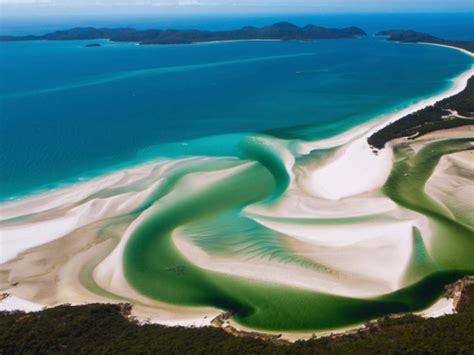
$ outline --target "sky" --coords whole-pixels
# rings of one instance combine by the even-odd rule
[[[89,14],[93,15],[108,14],[189,14],[276,13],[286,12],[297,13],[307,12],[318,13],[375,13],[379,12],[388,13],[413,12],[474,12],[473,0],[0,0],[1,16],[20,16],[50,14]]]

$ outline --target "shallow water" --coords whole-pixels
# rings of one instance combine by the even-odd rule
[[[246,209],[250,205],[270,212],[283,199],[301,192],[298,179],[304,177],[301,168],[306,164],[322,164],[338,150],[337,145],[299,156],[296,146],[306,141],[331,137],[376,117],[394,112],[449,88],[452,79],[472,66],[472,58],[452,49],[420,45],[402,45],[371,37],[363,39],[310,42],[250,42],[165,46],[140,46],[102,41],[102,48],[84,48],[89,41],[1,43],[0,88],[2,154],[0,160],[1,199],[6,199],[86,179],[148,161],[192,157],[196,159],[173,161],[168,170],[145,174],[138,182],[90,191],[72,205],[65,200],[57,208],[2,221],[5,228],[46,218],[59,218],[85,206],[84,215],[116,209],[112,218],[104,218],[95,238],[100,241],[109,229],[124,230],[80,269],[79,280],[85,288],[108,299],[135,302],[115,291],[100,287],[93,273],[124,238],[122,269],[127,283],[142,295],[166,303],[189,306],[208,306],[231,312],[238,323],[255,329],[301,331],[332,329],[362,322],[389,313],[420,310],[432,304],[443,291],[443,286],[472,271],[473,232],[444,212],[422,189],[442,155],[471,148],[467,139],[433,143],[417,153],[398,151],[392,173],[380,195],[384,194],[403,208],[391,214],[377,212],[363,216],[351,209],[347,217],[296,216],[288,215],[261,216]],[[310,287],[290,287],[276,274],[268,275],[274,282],[260,281],[200,267],[181,252],[173,239],[177,233],[209,256],[257,261],[273,274],[275,265],[295,268],[303,274],[308,270],[315,279],[329,275],[337,286],[352,282],[352,277],[361,277],[344,265],[325,264],[312,242],[296,242],[298,226],[326,226],[327,230],[354,225],[354,230],[370,233],[370,223],[380,227],[376,242],[352,243],[360,255],[382,269],[403,264],[403,260],[384,259],[384,249],[397,248],[384,226],[399,222],[407,211],[425,216],[435,231],[431,247],[426,246],[426,237],[416,226],[398,238],[397,243],[411,242],[401,284],[385,278],[376,270],[364,280],[379,285],[377,297],[347,297],[344,288],[316,292]],[[147,190],[146,197],[129,210],[108,201]],[[266,221],[291,225],[294,236],[265,226]],[[337,248],[326,239],[325,252],[336,256],[352,247]],[[299,195],[299,203],[309,196],[317,206],[329,206],[314,196]],[[360,236],[348,232],[347,238]],[[337,210],[337,201],[330,207]]]
[[[468,57],[455,51],[430,46],[400,45],[373,38],[353,40],[333,40],[313,42],[244,42],[213,44],[158,46],[140,46],[101,41],[103,48],[84,48],[87,41],[0,43],[0,97],[2,154],[0,158],[0,197],[4,199],[28,193],[34,190],[54,188],[60,184],[92,177],[148,160],[169,157],[204,155],[223,155],[242,156],[238,145],[244,134],[268,130],[276,136],[311,139],[332,136],[381,114],[393,111],[446,88],[450,79],[468,68],[471,62]]]
[[[423,187],[441,156],[471,148],[472,138],[431,143],[416,154],[400,151],[384,192],[402,206],[426,216],[435,226],[434,248],[428,248],[425,235],[416,228],[405,237],[403,230],[396,237],[398,244],[411,237],[413,248],[405,251],[409,259],[401,275],[405,280],[400,286],[390,292],[364,297],[338,295],[337,289],[329,287],[323,292],[285,283],[284,276],[279,281],[279,273],[288,268],[296,279],[299,273],[309,272],[315,283],[324,282],[323,276],[328,276],[342,285],[358,274],[351,273],[359,266],[354,263],[349,270],[343,270],[344,259],[330,266],[306,252],[319,249],[317,245],[303,243],[304,250],[294,247],[293,236],[265,226],[247,206],[255,204],[269,208],[280,200],[282,195],[273,195],[278,182],[273,174],[259,163],[232,158],[184,159],[171,165],[154,179],[151,174],[117,188],[100,185],[81,200],[71,203],[67,198],[54,210],[48,209],[35,215],[25,215],[25,221],[5,221],[6,227],[25,222],[26,226],[38,219],[57,218],[60,223],[63,215],[89,204],[99,214],[111,199],[133,192],[137,194],[158,179],[162,182],[147,193],[146,198],[132,210],[118,210],[115,218],[102,218],[96,229],[90,225],[82,231],[79,225],[75,232],[41,247],[48,253],[61,255],[59,264],[49,265],[49,258],[42,257],[40,250],[30,250],[2,266],[2,270],[13,267],[13,280],[18,280],[23,289],[33,282],[35,291],[47,287],[49,278],[78,256],[85,257],[85,263],[77,268],[78,276],[70,269],[58,279],[69,278],[77,288],[77,281],[92,293],[84,301],[95,301],[94,294],[114,302],[142,303],[126,292],[126,285],[122,283],[119,289],[110,288],[109,281],[94,274],[100,270],[101,263],[124,242],[124,254],[112,262],[111,275],[123,267],[125,279],[134,290],[151,299],[175,305],[199,307],[205,306],[231,312],[235,321],[250,328],[277,331],[312,331],[338,328],[363,322],[385,314],[420,310],[430,305],[443,293],[444,285],[472,272],[472,251],[474,246],[471,232],[463,227],[456,219],[446,218],[437,204],[424,195]],[[352,248],[363,259],[374,259],[377,268],[389,268],[393,259],[383,259],[377,264],[377,255],[394,246],[387,242],[392,238],[383,226],[403,217],[375,214],[342,218],[322,218],[316,214],[300,218],[289,216],[266,218],[289,225],[296,234],[299,225],[321,225],[326,227],[320,231],[329,233],[332,228],[353,228],[355,233],[348,231],[345,236],[350,246],[331,247],[331,243],[319,245],[336,256]],[[186,239],[211,257],[220,257],[230,261],[240,258],[243,262],[234,267],[239,268],[247,263],[265,267],[264,274],[274,281],[263,281],[250,277],[230,275],[223,270],[210,270],[197,265],[195,253],[184,255],[176,243],[176,235]],[[357,248],[357,234],[371,232],[363,226],[373,222],[383,237],[363,243],[364,249]],[[70,297],[74,290],[65,289],[65,283],[58,287]],[[31,266],[36,274],[31,279]],[[39,237],[46,232],[38,229]],[[334,209],[341,202],[334,201]],[[60,298],[64,303],[70,298]],[[92,253],[87,256],[88,247]]]
[[[125,275],[131,285],[145,295],[168,303],[198,306],[211,306],[232,312],[235,320],[248,327],[266,330],[306,331],[336,328],[363,322],[388,313],[418,311],[431,305],[443,293],[443,286],[474,270],[472,255],[474,244],[471,231],[462,227],[457,221],[440,216],[437,205],[424,195],[423,187],[442,155],[469,149],[471,140],[463,139],[430,144],[407,161],[403,160],[396,164],[384,188],[387,194],[401,205],[429,216],[437,225],[433,253],[429,257],[418,230],[413,230],[414,254],[407,270],[407,285],[398,291],[374,298],[358,299],[259,282],[201,269],[182,256],[173,243],[171,236],[172,231],[185,224],[190,239],[208,253],[234,256],[243,253],[250,261],[253,257],[273,259],[283,264],[296,265],[326,273],[338,272],[292,254],[291,248],[285,247],[284,241],[289,237],[281,236],[247,219],[240,211],[243,206],[269,196],[273,178],[261,166],[254,164],[206,188],[189,191],[186,187],[194,184],[192,178],[175,187],[174,193],[157,202],[152,213],[148,215],[134,231],[126,247],[124,257]],[[316,218],[305,223],[332,223]],[[373,216],[358,219],[370,221],[377,217]],[[331,222],[342,224],[340,219]],[[409,176],[405,175],[408,167]]]

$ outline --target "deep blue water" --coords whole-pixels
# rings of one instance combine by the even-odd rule
[[[395,44],[379,38],[368,37],[363,39],[308,42],[247,42],[212,44],[161,46],[140,46],[102,41],[103,48],[85,48],[83,41],[0,43],[0,145],[0,198],[5,199],[59,183],[92,176],[116,167],[155,158],[186,155],[238,155],[236,146],[243,133],[305,125],[313,126],[312,138],[337,133],[381,114],[405,107],[416,100],[446,89],[452,79],[473,64],[471,59],[457,51],[432,46]],[[381,29],[393,27],[359,17],[360,22],[368,21],[365,26],[355,21],[320,17],[317,23],[335,26],[355,24],[367,29]],[[244,22],[242,18],[206,20],[207,28],[238,27]],[[275,23],[274,18],[246,20],[245,24]],[[190,27],[204,27],[198,25],[202,19],[189,19]],[[302,23],[313,21],[300,18]]]

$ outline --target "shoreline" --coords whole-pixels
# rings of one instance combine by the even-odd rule
[[[458,47],[445,44],[438,43],[422,42],[417,42],[413,44],[419,44],[436,46],[454,49],[464,53],[472,57],[474,57],[474,53],[469,51],[466,49]]]
[[[256,330],[239,325],[231,320],[228,313],[218,313],[218,315],[207,317],[200,321],[192,320],[182,323],[157,321],[150,317],[145,317],[136,312],[133,305],[129,309],[129,313],[126,318],[131,322],[135,322],[139,325],[154,324],[161,325],[172,328],[175,327],[188,327],[192,328],[211,327],[221,329],[232,336],[253,338],[277,343],[281,345],[292,344],[298,341],[306,341],[315,337],[320,338],[330,337],[333,338],[358,334],[365,331],[382,320],[391,319],[395,319],[409,315],[419,316],[427,320],[431,318],[440,318],[457,314],[461,303],[466,300],[461,296],[469,286],[474,284],[474,276],[467,276],[451,284],[445,285],[446,292],[432,305],[426,309],[417,312],[413,312],[390,314],[370,321],[330,330],[324,330],[312,332],[280,332],[262,331]],[[56,305],[51,307],[47,307],[31,302],[20,299],[13,295],[4,293],[0,295],[0,312],[12,312],[19,311],[27,313],[39,312],[62,305]],[[71,306],[86,306],[94,303],[84,303]],[[115,303],[102,303],[104,306],[117,304]]]
[[[446,98],[453,96],[462,91],[465,87],[469,78],[465,78],[464,75],[474,76],[474,63],[470,69],[456,77],[451,79],[454,83],[450,88],[406,107],[405,109],[392,111],[387,113],[381,113],[365,122],[334,136],[313,142],[305,142],[299,145],[300,149],[303,154],[313,149],[323,149],[342,145],[367,132],[367,129],[373,129],[368,135],[372,134],[399,119],[405,116],[418,111]],[[0,208],[4,205],[27,199],[44,195],[71,188],[81,184],[90,182],[132,169],[135,169],[147,165],[159,163],[163,159],[147,159],[143,161],[137,161],[133,158],[127,163],[118,163],[106,168],[97,169],[78,176],[66,178],[58,182],[49,183],[41,186],[35,187],[29,190],[5,197],[0,197]],[[457,47],[433,43],[425,43],[423,42],[415,43],[395,42],[401,44],[417,44],[438,46],[457,50],[474,58],[474,54]],[[235,40],[192,43],[197,45],[201,44],[205,44],[246,41],[283,41],[278,39],[260,40],[251,40]],[[463,87],[461,89],[454,87],[458,84]],[[379,123],[383,124],[380,126],[374,126]]]
[[[343,28],[327,28],[310,24],[300,27],[288,22],[279,22],[261,27],[245,26],[239,29],[220,31],[189,29],[162,29],[138,30],[131,28],[102,28],[88,27],[72,28],[40,35],[12,36],[13,35],[0,36],[0,41],[7,42],[39,40],[96,40],[100,38],[106,38],[116,42],[123,42],[136,43],[142,45],[158,45],[202,43],[222,40],[259,39],[304,40],[354,38],[367,35],[363,30],[354,26]]]
[[[330,199],[337,200],[373,190],[380,187],[388,179],[393,161],[391,149],[374,150],[366,141],[372,134],[409,115],[431,106],[442,100],[449,98],[465,90],[469,79],[474,75],[474,67],[472,63],[470,68],[463,72],[457,77],[452,79],[451,83],[447,89],[432,96],[421,100],[401,110],[380,116],[337,136],[314,142],[304,142],[299,145],[299,151],[306,155],[313,150],[335,148],[339,148],[336,153],[324,167],[308,173],[304,183],[306,187],[306,191],[312,195]],[[347,175],[355,177],[350,184],[344,183]]]
[[[369,135],[403,117],[410,114],[432,105],[438,101],[451,97],[462,91],[466,87],[468,78],[474,75],[474,63],[469,70],[452,79],[454,83],[449,89],[411,105],[402,110],[398,110],[387,113],[383,113],[373,117],[366,122],[350,128],[346,131],[329,138],[322,139],[314,142],[305,142],[298,145],[301,153],[305,154],[309,151],[315,149],[324,149],[342,145],[366,133],[369,129],[373,130],[367,135]],[[39,197],[74,187],[86,183],[111,176],[129,170],[133,170],[148,165],[156,164],[162,161],[166,161],[159,158],[142,161],[135,161],[132,158],[129,163],[118,163],[108,168],[98,169],[96,174],[92,171],[80,176],[67,178],[56,183],[52,183],[41,186],[4,198],[0,198],[0,207],[23,200]],[[437,44],[427,43],[425,44],[444,47],[458,50],[474,58],[474,54],[466,51],[460,48]],[[408,44],[406,43],[400,42],[400,44]],[[375,126],[380,123],[380,126]]]
[[[392,166],[393,158],[390,153],[375,155],[369,146],[364,148],[363,144],[368,145],[366,139],[372,133],[411,113],[432,105],[439,101],[457,94],[465,89],[468,79],[474,75],[474,68],[472,67],[452,80],[450,87],[446,90],[433,96],[420,101],[402,110],[381,116],[334,137],[311,143],[300,143],[300,150],[308,152],[312,150],[340,146],[344,147],[321,169],[316,169],[309,178],[305,185],[312,195],[332,200],[338,200],[370,191],[380,187],[386,179]],[[0,210],[12,208],[12,205],[17,205],[18,214],[12,213],[9,219],[18,217],[20,213],[24,214],[23,206],[29,205],[30,214],[34,215],[45,210],[58,207],[57,203],[65,203],[64,196],[57,201],[50,195],[63,195],[66,189],[70,195],[70,200],[65,204],[74,204],[79,198],[78,194],[80,190],[85,196],[92,193],[97,187],[96,185],[115,176],[115,180],[107,181],[111,186],[122,183],[128,184],[134,181],[123,176],[133,170],[140,177],[161,166],[163,162],[146,162],[137,166],[126,168],[113,173],[94,178],[84,183],[76,183],[69,186],[12,201],[0,202]],[[340,188],[340,183],[334,182],[335,174],[340,175],[352,174],[357,171],[361,174],[369,170],[373,172],[372,176],[365,175],[363,180],[359,180],[349,190],[333,191]],[[84,214],[81,212],[72,218],[71,225],[77,227],[79,219],[83,219],[82,223],[91,223],[90,218],[84,220]],[[362,162],[367,162],[362,165],[362,170],[354,170],[354,162]],[[428,44],[453,48],[463,52],[467,52],[459,48],[435,44]],[[321,186],[332,186],[334,190],[328,189],[322,190]],[[43,240],[37,247],[50,241]],[[119,209],[120,203],[126,202],[117,202],[115,206]],[[82,189],[89,184],[88,189]],[[345,173],[341,174],[341,168]],[[28,246],[24,251],[32,247]],[[165,161],[164,165],[170,161]],[[468,52],[470,56],[474,55]],[[359,327],[350,327],[354,329]]]

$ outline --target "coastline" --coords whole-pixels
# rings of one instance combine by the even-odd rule
[[[436,46],[448,48],[454,49],[462,52],[472,57],[474,57],[474,53],[467,50],[463,48],[458,47],[444,44],[440,44],[427,42],[418,42],[414,44],[419,44]]]
[[[393,163],[393,156],[389,153],[375,155],[367,145],[366,138],[375,131],[409,114],[463,91],[469,78],[474,74],[473,67],[453,80],[452,84],[447,90],[419,102],[403,110],[382,116],[335,137],[311,143],[301,143],[299,147],[300,152],[308,152],[315,149],[325,149],[333,147],[341,147],[338,153],[327,162],[323,169],[318,169],[309,176],[309,180],[305,184],[308,192],[315,196],[337,201],[341,199],[360,194],[379,188],[387,178]],[[123,175],[133,169],[139,178],[144,178],[162,164],[150,162],[142,166],[125,169],[112,175],[108,174],[85,183],[92,185],[85,189],[83,184],[77,184],[67,187],[69,191],[69,198],[62,196],[64,189],[39,195],[0,204],[0,211],[9,211],[8,219],[12,219],[24,214],[24,207],[28,205],[28,214],[32,215],[62,206],[68,206],[76,204],[80,198],[86,198],[98,188],[95,184],[102,184],[113,176],[112,181],[107,181],[109,188],[120,188],[122,183],[126,185],[136,181]],[[92,210],[95,214],[98,209],[102,211],[117,209],[123,212],[124,208],[132,210],[146,198],[137,198],[137,202],[128,202],[129,194],[126,199],[121,199],[100,208],[94,205]],[[340,190],[341,182],[337,182],[337,176],[351,174],[361,175],[368,170],[372,171],[372,176],[364,175],[364,179],[359,180],[348,190]],[[62,219],[64,223],[75,228],[82,223],[91,223],[92,219],[85,218],[80,209],[70,220]],[[361,169],[357,170],[353,162],[364,162]],[[468,53],[472,58],[473,54],[458,48],[442,45],[438,45],[455,49]],[[52,240],[45,239],[35,246],[39,246]],[[200,325],[207,325],[203,321]],[[189,321],[182,323],[188,325]],[[99,183],[99,179],[105,180]],[[126,286],[120,283],[120,287]],[[153,186],[151,190],[157,187]]]
[[[207,31],[192,29],[183,30],[177,29],[166,29],[138,30],[131,28],[98,28],[90,27],[74,28],[43,34],[45,35],[7,36],[0,36],[0,41],[6,42],[40,40],[78,40],[82,39],[91,40],[106,38],[116,42],[128,42],[137,43],[141,45],[157,45],[202,43],[222,40],[257,39],[308,40],[352,38],[367,35],[364,31],[354,26],[340,29],[332,28],[326,28],[309,24],[303,27],[299,27],[289,22],[278,22],[271,25],[262,27],[244,27],[238,29],[223,31]]]
[[[368,129],[373,129],[372,133],[395,121],[409,114],[417,111],[434,104],[436,102],[454,95],[462,91],[469,79],[461,76],[470,74],[466,72],[451,80],[457,82],[458,89],[453,86],[441,92],[408,106],[404,109],[386,113],[382,113],[370,118],[367,122],[360,124],[330,138],[319,140],[313,143],[307,142],[298,145],[299,153],[305,154],[313,149],[324,149],[342,145],[355,138],[367,132]],[[124,163],[117,163],[110,166],[91,171],[81,175],[67,178],[57,182],[35,187],[29,190],[20,192],[12,196],[4,197],[0,198],[0,206],[19,201],[52,193],[73,187],[80,184],[89,182],[131,169],[150,164],[155,164],[157,160],[148,158],[144,160],[133,158]],[[458,50],[472,57],[474,54],[460,48],[438,44],[430,43],[425,43],[428,45],[440,46]],[[474,75],[474,63],[471,69],[471,75]],[[410,43],[396,42],[402,44],[418,44],[416,43]],[[375,126],[381,122],[382,126]]]
[[[339,149],[335,156],[323,168],[309,173],[304,183],[308,192],[314,195],[336,200],[379,188],[388,179],[393,161],[391,149],[377,150],[377,155],[374,154],[374,150],[368,145],[367,140],[374,133],[402,118],[462,92],[466,87],[469,79],[474,75],[474,64],[471,68],[452,79],[451,83],[447,89],[428,98],[423,99],[404,109],[381,116],[340,135],[314,142],[301,143],[298,150],[303,154],[313,150],[335,148]],[[345,176],[355,176],[350,185],[344,183]],[[335,187],[328,188],[331,184]],[[468,54],[473,58],[473,54]]]

